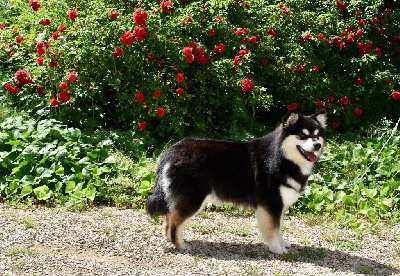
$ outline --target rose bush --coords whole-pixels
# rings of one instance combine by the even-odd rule
[[[384,117],[398,117],[400,112],[398,106],[400,43],[400,11],[389,1],[384,4],[373,1],[318,1],[314,3],[295,0],[282,2],[276,1],[116,1],[22,1],[11,0],[1,4],[0,53],[0,94],[17,108],[28,110],[34,117],[56,117],[73,126],[104,126],[118,128],[134,127],[143,136],[148,134],[163,139],[188,135],[226,134],[236,128],[253,128],[257,122],[272,125],[288,109],[297,109],[301,112],[310,113],[322,108],[328,110],[331,128],[343,131],[371,123]]]

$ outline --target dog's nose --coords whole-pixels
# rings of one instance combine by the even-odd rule
[[[316,151],[321,149],[321,144],[319,143],[314,143],[314,146],[313,144],[315,151],[316,149]]]

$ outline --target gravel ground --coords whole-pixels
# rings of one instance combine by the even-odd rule
[[[334,222],[314,223],[309,219],[290,216],[285,219],[284,238],[293,244],[289,254],[282,256],[278,256],[268,252],[262,242],[256,226],[255,217],[250,215],[232,216],[216,212],[203,212],[188,224],[183,236],[192,246],[191,251],[177,251],[163,237],[163,226],[150,218],[141,210],[121,209],[110,207],[95,207],[83,212],[71,212],[62,207],[49,208],[39,207],[32,209],[17,209],[0,204],[0,275],[361,275],[365,274],[380,275],[400,275],[400,227],[381,226],[373,233],[360,234],[351,230],[340,228]]]

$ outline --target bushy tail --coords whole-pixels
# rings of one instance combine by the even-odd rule
[[[146,209],[147,213],[151,216],[153,216],[156,214],[167,214],[169,210],[168,209],[167,202],[165,198],[164,193],[159,189],[157,189],[157,185],[155,191],[155,192],[148,197],[146,201]]]

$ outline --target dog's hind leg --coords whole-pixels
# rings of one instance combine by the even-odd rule
[[[179,211],[179,209],[175,209],[168,215],[167,216],[167,224],[166,231],[168,236],[168,231],[169,233],[170,241],[174,244],[177,249],[184,250],[189,250],[190,246],[186,244],[185,243],[183,239],[182,233],[184,229],[186,224],[189,220],[191,216],[182,216],[182,215]]]
[[[258,221],[258,226],[263,237],[268,246],[270,251],[276,254],[284,254],[288,253],[287,249],[281,245],[281,229],[280,222],[281,224],[280,218],[277,219],[267,210],[264,207],[258,206],[255,213]]]

